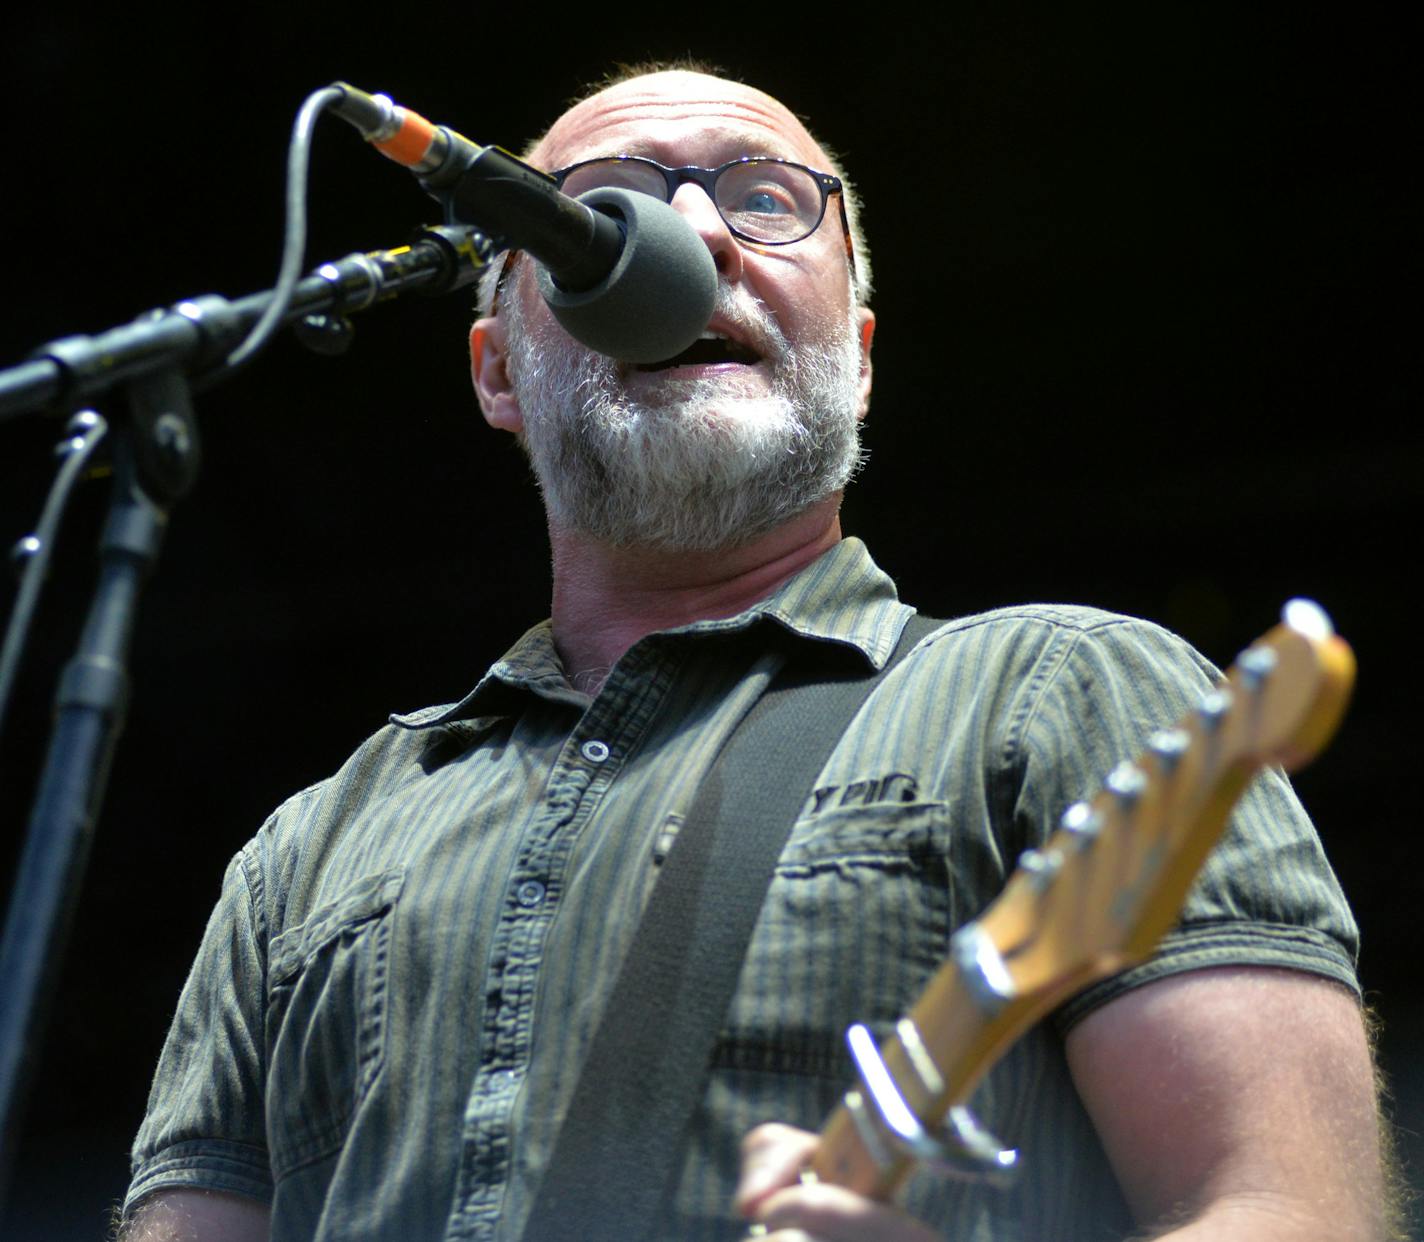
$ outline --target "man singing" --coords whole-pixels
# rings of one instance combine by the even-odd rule
[[[855,201],[833,158],[782,103],[750,86],[683,69],[629,74],[570,107],[527,155],[572,194],[611,184],[664,197],[703,239],[719,273],[717,307],[701,341],[658,365],[622,365],[565,335],[539,297],[532,260],[515,253],[489,281],[470,339],[474,387],[488,423],[524,444],[544,498],[553,557],[552,619],[527,632],[460,702],[395,718],[330,779],[288,800],[234,860],[174,1021],[135,1148],[128,1239],[520,1239],[619,968],[718,747],[787,662],[829,678],[882,668],[912,612],[837,517],[871,392],[870,266]],[[1386,1236],[1371,1068],[1353,969],[1355,927],[1309,823],[1282,777],[1256,781],[1155,959],[1079,994],[1004,1056],[974,1097],[975,1112],[1024,1151],[1024,1172],[1010,1189],[916,1173],[890,1204],[797,1177],[851,1074],[840,1036],[856,1020],[882,1028],[906,1012],[948,952],[948,937],[996,896],[1021,851],[1044,841],[1065,809],[1196,701],[1213,677],[1204,660],[1157,626],[1078,607],[1025,606],[943,623],[879,681],[808,789],[762,906],[701,1096],[650,1237],[734,1240],[756,1223],[773,1238],[988,1242],[1088,1239],[1374,1239]]]

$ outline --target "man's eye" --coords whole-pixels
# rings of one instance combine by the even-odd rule
[[[762,187],[741,192],[733,206],[734,211],[762,215],[773,215],[795,213],[796,207],[791,197],[781,187]]]

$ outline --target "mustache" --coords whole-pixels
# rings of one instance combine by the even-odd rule
[[[730,332],[764,358],[774,363],[782,361],[791,351],[791,346],[775,317],[763,301],[752,294],[742,285],[733,286],[719,279],[713,317],[728,326]]]

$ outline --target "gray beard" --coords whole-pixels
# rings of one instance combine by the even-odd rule
[[[614,546],[709,552],[747,542],[844,488],[862,461],[858,420],[860,359],[855,311],[828,325],[813,340],[791,347],[770,313],[750,295],[719,284],[718,311],[740,329],[772,368],[770,394],[753,397],[737,391],[735,379],[665,380],[641,401],[627,395],[620,363],[585,349],[556,328],[531,325],[517,288],[507,303],[510,378],[524,418],[523,438],[552,526],[579,532]]]

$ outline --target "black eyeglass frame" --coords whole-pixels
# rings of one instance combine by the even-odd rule
[[[559,190],[571,173],[587,165],[622,160],[650,166],[663,174],[667,189],[666,202],[670,203],[680,185],[689,182],[700,185],[733,236],[751,246],[777,246],[798,244],[815,234],[823,222],[828,199],[831,194],[837,195],[848,266],[854,283],[857,272],[852,235],[845,204],[844,184],[838,176],[778,157],[744,156],[713,169],[697,166],[668,167],[646,157],[622,154],[592,158],[548,173]],[[811,174],[821,192],[821,208],[815,225],[801,237],[791,241],[765,241],[748,236],[729,222],[716,202],[715,187],[717,178],[730,168],[754,162],[786,165]],[[505,282],[520,251],[512,248],[506,253],[492,293],[490,315],[495,314]]]
[[[578,170],[595,164],[632,163],[651,168],[662,174],[666,188],[665,202],[671,203],[681,185],[689,182],[701,186],[731,234],[738,239],[754,246],[776,246],[797,244],[813,235],[823,223],[829,195],[838,194],[838,203],[848,257],[854,272],[854,259],[851,233],[845,206],[844,185],[839,177],[782,158],[766,156],[744,156],[715,168],[696,166],[669,167],[647,157],[622,154],[592,158],[552,172],[556,187],[562,189],[567,178]],[[715,188],[720,177],[729,170],[753,164],[772,164],[799,170],[812,178],[820,192],[820,208],[815,221],[801,237],[785,240],[770,240],[754,237],[742,231],[729,220],[718,203]]]

